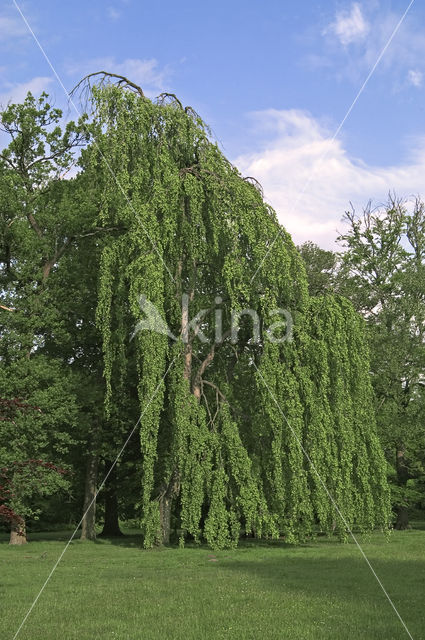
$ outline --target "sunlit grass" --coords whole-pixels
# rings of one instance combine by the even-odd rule
[[[236,550],[213,553],[205,547],[146,551],[140,549],[138,536],[130,535],[123,539],[93,543],[76,541],[72,543],[18,637],[23,640],[126,640],[153,639],[190,640],[231,638],[246,639],[395,639],[409,638],[354,543],[344,544],[321,538],[307,545],[292,547],[279,543],[268,544],[246,541]],[[364,550],[385,586],[415,640],[425,639],[425,531],[394,532],[388,543],[380,533],[361,540]],[[0,545],[0,639],[12,639],[19,625],[62,550],[69,534],[33,534],[31,543],[23,547],[9,547],[4,536]]]

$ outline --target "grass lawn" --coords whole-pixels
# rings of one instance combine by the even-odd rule
[[[294,547],[279,543],[243,542],[237,550],[213,553],[206,548],[170,548],[143,552],[137,535],[129,535],[122,540],[72,543],[18,637],[22,640],[147,640],[258,639],[276,639],[399,640],[408,636],[354,543],[343,544],[320,537],[310,544]],[[403,532],[394,532],[388,543],[380,533],[359,540],[415,640],[425,639],[425,531],[418,528]],[[39,534],[33,534],[31,543],[23,547],[10,547],[4,535],[0,539],[0,640],[11,640],[24,616],[62,550],[70,533]]]

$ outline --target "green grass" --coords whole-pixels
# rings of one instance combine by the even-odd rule
[[[144,551],[139,548],[139,537],[130,535],[122,540],[72,543],[19,635],[19,640],[136,640],[271,639],[399,640],[408,636],[354,543],[344,544],[321,538],[309,544],[293,547],[280,543],[243,542],[237,550],[212,553],[208,548],[169,548],[162,550]],[[414,529],[404,532],[394,532],[388,543],[382,534],[360,539],[362,546],[415,640],[425,639],[425,530]],[[10,547],[3,535],[0,545],[0,639],[11,640],[24,616],[62,550],[70,533],[33,534],[31,543],[23,547]]]

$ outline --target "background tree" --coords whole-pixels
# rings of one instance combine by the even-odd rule
[[[8,462],[7,466],[0,468],[0,519],[10,525],[10,544],[19,545],[27,542],[26,529],[27,518],[36,519],[41,511],[37,507],[36,498],[40,496],[48,496],[59,490],[68,488],[68,483],[63,477],[67,472],[51,463],[42,460],[28,459],[13,460],[14,454],[13,447],[8,446],[6,451],[3,442],[0,448],[1,459]],[[34,413],[42,413],[40,408],[23,403],[16,398],[12,399],[0,398],[0,420],[2,424],[1,435],[3,436],[8,433],[5,423],[13,424],[12,431],[21,427],[19,418],[29,413],[34,417]]]
[[[69,123],[63,131],[60,126],[62,111],[50,107],[46,93],[36,99],[30,93],[21,105],[10,105],[1,113],[1,128],[12,140],[0,156],[0,188],[3,197],[0,204],[1,236],[0,245],[1,289],[4,302],[13,306],[13,316],[2,315],[0,358],[9,391],[13,395],[38,392],[43,386],[42,380],[54,372],[58,379],[58,388],[63,385],[64,397],[57,396],[57,401],[69,418],[67,423],[57,423],[57,431],[64,427],[63,439],[68,441],[66,455],[77,472],[72,479],[75,499],[85,513],[96,491],[97,471],[100,456],[110,457],[106,436],[102,438],[102,431],[110,434],[111,426],[106,427],[103,407],[104,383],[102,378],[100,337],[95,325],[95,317],[98,265],[101,249],[101,235],[112,230],[96,228],[94,224],[99,207],[92,186],[93,176],[79,174],[71,179],[63,179],[78,160],[76,152],[88,139],[90,128],[84,116],[77,125]],[[95,538],[95,501],[83,519],[82,538]],[[114,435],[114,454],[119,440],[121,433]],[[56,410],[49,402],[49,411]],[[39,458],[36,448],[32,454]],[[29,382],[26,390],[23,380]],[[67,397],[71,404],[66,408]],[[73,420],[78,410],[78,420]]]
[[[33,421],[23,421],[12,434],[3,429],[1,435],[3,464],[6,455],[17,461],[45,458],[61,462],[76,442],[78,376],[69,367],[66,350],[72,337],[67,330],[67,315],[73,305],[63,306],[56,280],[60,261],[69,252],[75,250],[78,242],[95,233],[87,216],[91,209],[83,209],[85,202],[78,193],[77,181],[62,179],[74,162],[74,150],[84,144],[87,136],[83,120],[78,126],[71,122],[63,130],[60,126],[61,111],[50,106],[47,95],[43,93],[37,100],[30,93],[22,104],[8,106],[0,115],[0,129],[10,137],[10,144],[0,153],[0,288],[5,305],[14,309],[13,313],[1,312],[0,370],[1,386],[9,397],[19,397],[42,408],[42,417]],[[72,279],[68,271],[68,287]]]
[[[412,209],[408,210],[402,201],[390,198],[385,208],[372,211],[370,205],[359,218],[352,212],[345,214],[349,230],[338,239],[345,247],[338,282],[339,289],[352,300],[355,306],[364,316],[367,322],[371,355],[371,369],[376,402],[376,413],[380,437],[387,454],[392,482],[392,498],[397,516],[395,528],[405,528],[408,524],[408,507],[423,499],[425,415],[425,346],[424,342],[425,314],[424,260],[425,256],[425,219],[423,202],[417,198]]]
[[[333,293],[336,288],[336,278],[338,271],[338,257],[336,253],[332,251],[322,249],[310,240],[297,247],[300,253],[305,265],[309,291],[311,296],[320,296],[326,293]]]

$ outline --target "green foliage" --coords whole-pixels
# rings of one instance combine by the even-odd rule
[[[424,465],[424,430],[423,419],[425,404],[423,372],[425,364],[425,343],[424,339],[425,303],[424,277],[425,273],[425,220],[423,203],[417,199],[410,212],[402,202],[390,198],[384,209],[372,212],[368,208],[361,217],[347,213],[348,230],[340,239],[347,249],[341,256],[341,268],[338,278],[338,289],[350,298],[366,318],[371,357],[372,380],[375,394],[375,405],[379,435],[390,465],[394,472],[390,474],[393,507],[399,515],[401,507],[407,508],[419,502],[418,487],[423,491]],[[416,480],[416,489],[409,488],[408,481]]]
[[[1,116],[3,130],[13,138],[0,157],[0,284],[3,302],[14,311],[1,311],[0,382],[10,398],[19,397],[42,410],[33,420],[21,414],[14,425],[5,422],[0,431],[0,454],[5,461],[32,459],[67,460],[78,472],[74,489],[80,497],[84,459],[112,460],[139,416],[139,442],[129,444],[116,477],[133,494],[126,501],[138,502],[145,548],[168,539],[171,521],[180,532],[180,543],[206,540],[212,548],[235,547],[242,532],[294,542],[306,539],[317,528],[345,537],[347,524],[365,530],[388,523],[388,494],[383,457],[376,436],[363,325],[347,300],[330,296],[314,298],[311,294],[333,286],[335,256],[307,244],[299,252],[252,180],[246,180],[210,139],[208,129],[199,116],[172,97],[153,102],[121,85],[103,84],[92,88],[92,115],[60,129],[61,112],[49,106],[46,95],[7,108]],[[144,317],[140,302],[143,294],[171,333],[134,329]],[[290,312],[294,324],[291,339],[275,340],[278,330],[266,331],[279,318],[279,310]],[[78,159],[79,174],[65,181],[61,176],[75,161],[75,148],[85,144]],[[310,294],[303,261],[307,254],[319,265],[310,272]],[[229,340],[233,312],[241,312],[236,340]],[[347,519],[340,523],[323,482]],[[257,337],[245,309],[261,319]],[[415,272],[407,274],[420,299],[420,285]],[[17,484],[33,495],[29,477]],[[420,238],[419,227],[410,226],[412,237]],[[129,465],[134,470],[132,483],[126,480]],[[132,492],[140,480],[137,498]]]
[[[309,292],[311,296],[319,296],[325,293],[332,293],[335,288],[338,263],[337,254],[332,251],[322,249],[311,241],[307,241],[300,246],[298,248],[305,265],[308,282]]]
[[[134,361],[138,376],[142,462],[142,525],[145,547],[161,539],[166,528],[162,507],[170,499],[182,530],[182,538],[206,539],[215,548],[236,545],[241,529],[276,538],[281,531],[289,542],[304,539],[318,522],[323,529],[330,530],[336,517],[322,486],[317,482],[303,451],[303,445],[326,478],[348,523],[367,529],[388,523],[387,490],[381,451],[375,434],[363,330],[351,306],[341,300],[315,301],[309,298],[302,259],[287,233],[279,226],[274,212],[263,202],[260,192],[236,170],[209,139],[206,125],[190,110],[184,110],[177,101],[154,103],[120,87],[108,85],[92,89],[94,142],[82,153],[81,166],[86,175],[96,175],[100,210],[96,225],[120,229],[106,239],[100,264],[97,322],[103,341],[107,412],[120,402],[121,391],[131,380],[128,363]],[[216,295],[222,299],[223,326],[229,327],[231,310],[252,309],[265,321],[277,307],[289,309],[294,320],[294,340],[273,344],[263,332],[259,342],[253,341],[248,322],[242,324],[236,346],[225,340],[214,343],[213,322]],[[177,341],[152,331],[139,331],[130,343],[132,329],[142,317],[139,300],[142,293],[154,305]],[[188,331],[188,320],[181,306],[181,294],[187,294],[190,318],[207,309],[200,327],[207,340],[201,342],[196,330]],[[271,253],[267,250],[276,237]]]
[[[84,419],[79,412],[81,406],[77,398],[78,377],[69,365],[72,358],[70,351],[71,335],[69,317],[76,299],[63,301],[72,280],[69,270],[64,289],[58,283],[58,262],[65,252],[75,250],[77,233],[83,235],[89,224],[77,202],[78,181],[61,179],[73,163],[73,150],[85,141],[86,135],[82,130],[82,124],[69,123],[63,131],[60,125],[62,113],[49,105],[47,95],[43,93],[37,100],[30,93],[22,104],[8,106],[0,115],[0,129],[10,137],[10,144],[0,153],[0,287],[2,302],[10,311],[2,310],[0,317],[0,387],[6,398],[20,398],[22,402],[39,407],[40,412],[18,412],[14,419],[0,422],[0,460],[3,467],[14,465],[13,484],[16,488],[15,508],[21,518],[39,512],[40,496],[50,495],[69,481],[42,466],[25,465],[28,460],[51,460],[61,465],[67,462],[79,439],[78,426]]]
[[[65,471],[56,467],[53,464],[31,459],[20,462],[15,462],[0,470],[0,474],[7,480],[7,486],[10,492],[5,505],[15,514],[19,522],[29,519],[36,520],[40,517],[41,510],[36,505],[39,498],[69,489],[69,482],[65,475]]]

